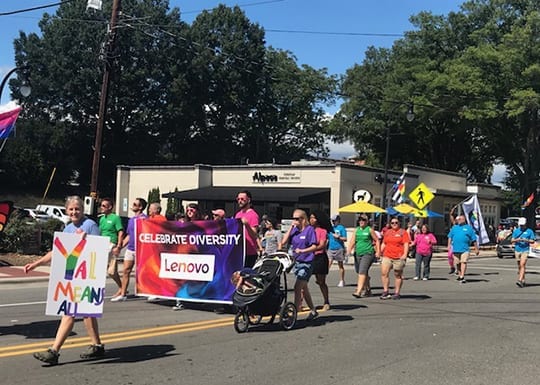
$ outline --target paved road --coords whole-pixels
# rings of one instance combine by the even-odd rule
[[[78,361],[78,353],[86,342],[82,324],[78,323],[61,356],[62,365],[48,369],[30,357],[30,352],[48,345],[54,334],[56,323],[53,318],[44,316],[44,283],[2,284],[0,300],[0,371],[5,384],[81,383],[128,384],[178,383],[201,384],[371,384],[535,384],[540,374],[537,353],[540,349],[538,335],[540,304],[540,260],[531,260],[527,280],[530,285],[522,290],[515,285],[515,263],[512,259],[483,258],[471,261],[467,284],[461,285],[448,275],[446,261],[438,260],[433,263],[432,281],[411,281],[413,270],[412,263],[407,267],[402,299],[382,301],[376,297],[358,300],[352,297],[353,285],[336,289],[337,274],[334,269],[330,274],[332,309],[310,324],[300,320],[294,330],[286,332],[274,325],[254,328],[245,334],[234,333],[231,314],[214,314],[210,308],[200,308],[173,312],[166,303],[150,304],[141,299],[121,303],[105,303],[105,316],[99,323],[109,352],[106,359],[92,362]],[[375,293],[381,292],[378,266],[372,270]],[[321,305],[318,289],[312,284],[312,291]]]

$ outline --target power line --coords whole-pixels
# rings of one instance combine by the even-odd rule
[[[59,2],[45,5],[28,8],[11,11],[5,12],[0,13],[0,16],[4,16],[28,12],[36,10],[48,8],[58,6],[64,3],[68,3],[76,0],[66,0]]]

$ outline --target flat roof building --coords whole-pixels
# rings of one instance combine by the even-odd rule
[[[237,209],[235,198],[240,190],[249,190],[253,196],[253,205],[259,215],[266,214],[279,220],[291,218],[293,210],[298,207],[311,211],[316,209],[325,211],[330,215],[338,213],[339,208],[351,203],[357,198],[362,197],[371,203],[381,207],[384,170],[344,161],[297,161],[287,165],[277,164],[211,165],[200,164],[189,166],[118,166],[116,180],[116,208],[119,215],[130,216],[130,202],[137,197],[146,198],[150,190],[158,187],[163,200],[173,196],[181,200],[183,206],[190,202],[197,202],[203,210],[224,209],[228,216],[233,216]],[[428,186],[435,197],[428,205],[429,210],[443,214],[444,218],[427,218],[428,223],[435,234],[445,234],[448,228],[448,214],[451,208],[473,194],[477,194],[486,226],[499,223],[501,207],[500,187],[486,184],[467,184],[466,176],[461,173],[433,169],[406,164],[401,171],[392,170],[388,172],[387,186],[389,190],[401,174],[405,172],[406,196],[421,182]],[[343,225],[347,227],[355,226],[356,213],[340,213]],[[388,199],[393,194],[387,192]]]

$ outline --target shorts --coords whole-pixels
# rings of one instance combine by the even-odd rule
[[[382,261],[382,265],[389,265],[395,270],[393,271],[399,272],[403,271],[406,264],[406,260],[402,259],[394,259],[387,257],[383,256]]]
[[[312,263],[312,274],[322,274],[327,275],[329,272],[329,261],[326,252],[323,253],[317,254],[316,254]]]
[[[310,262],[297,262],[295,263],[293,271],[295,275],[298,280],[308,281],[312,274],[312,263]]]
[[[108,268],[107,273],[110,275],[114,275],[118,273],[117,258],[118,257],[114,255],[112,250],[116,247],[116,244],[111,243],[109,246],[108,263]]]
[[[124,256],[124,261],[134,261],[135,259],[135,255],[136,255],[135,251],[127,250],[126,249]]]
[[[454,261],[458,263],[465,263],[468,261],[469,253],[470,252],[455,252],[453,253],[454,259]]]
[[[519,251],[515,251],[515,259],[519,261],[523,260],[527,260],[529,252],[528,251],[524,251],[520,252]]]
[[[355,270],[357,274],[366,275],[368,274],[369,269],[374,261],[375,257],[374,258],[374,253],[367,253],[369,254],[365,254],[357,256],[355,254],[354,260],[354,264]]]
[[[327,253],[329,261],[332,260],[334,260],[340,262],[344,261],[345,257],[345,252],[343,248],[339,248],[341,249],[327,250]]]

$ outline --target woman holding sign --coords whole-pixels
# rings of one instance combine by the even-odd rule
[[[65,227],[64,232],[78,234],[83,238],[87,235],[100,235],[99,227],[94,221],[86,217],[83,212],[84,204],[82,199],[77,196],[71,196],[66,199],[66,211],[70,218],[71,222]],[[62,346],[71,332],[73,328],[75,320],[73,316],[63,315],[59,325],[53,345],[47,351],[34,353],[35,358],[52,366],[58,364],[59,352]],[[97,319],[93,317],[84,317],[83,321],[92,343],[85,352],[80,355],[81,359],[86,359],[102,357],[105,353],[104,346],[101,342],[98,329]],[[23,266],[25,273],[43,264],[50,263],[52,256],[52,250],[35,262]]]

